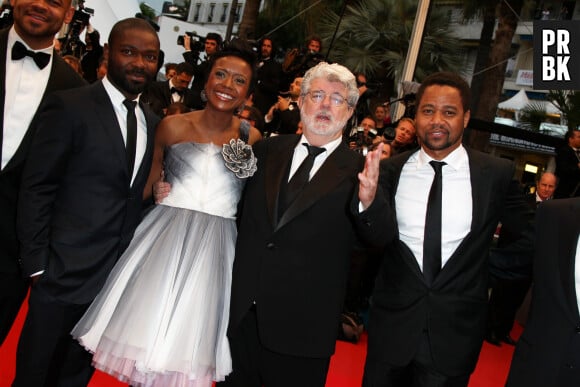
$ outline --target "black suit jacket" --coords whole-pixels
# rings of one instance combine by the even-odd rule
[[[580,169],[578,166],[579,161],[573,149],[569,145],[565,145],[557,150],[556,155],[556,168],[555,173],[558,177],[559,181],[555,193],[555,198],[567,198],[569,197],[580,196]]]
[[[280,110],[274,110],[273,117],[272,121],[266,125],[266,130],[271,133],[286,134],[295,134],[298,128],[298,123],[301,121],[300,110],[298,107],[297,102],[292,102],[288,109],[282,111]]]
[[[166,81],[160,81],[149,84],[146,91],[142,94],[142,102],[149,105],[151,109],[160,117],[166,116],[163,110],[173,103],[169,82],[169,80]],[[183,95],[182,102],[187,106],[192,109],[194,108],[194,99],[193,92],[188,88],[186,88]]]
[[[268,58],[267,60],[263,60],[257,71],[258,75],[256,88],[254,92],[254,99],[253,97],[254,106],[259,109],[262,114],[265,115],[273,104],[277,102],[278,93],[280,90],[280,86],[283,76],[282,66],[272,58]]]
[[[25,161],[28,155],[32,139],[39,121],[37,107],[30,107],[36,111],[24,137],[16,152],[6,166],[0,172],[0,272],[9,273],[17,273],[19,269],[18,260],[18,241],[16,233],[16,210],[22,172]],[[86,83],[61,57],[55,54],[52,63],[51,71],[41,104],[51,92],[85,85]],[[9,29],[5,29],[0,32],[0,146],[2,145],[4,121],[4,115],[6,62],[8,33]]]
[[[199,56],[199,52],[193,51],[185,51],[182,55],[185,61],[193,66],[194,70],[194,77],[191,86],[191,90],[194,98],[193,107],[198,110],[203,108],[205,104],[201,97],[201,92],[203,89],[210,70],[210,62],[209,58],[199,63],[198,62]]]
[[[459,375],[471,373],[477,361],[484,334],[487,314],[488,260],[490,242],[499,221],[517,231],[530,227],[531,214],[516,181],[512,179],[515,167],[506,160],[467,149],[469,161],[473,206],[471,230],[452,255],[429,288],[426,283],[416,259],[406,244],[399,240],[397,229],[395,239],[387,245],[375,285],[369,327],[368,359],[386,362],[395,366],[407,365],[414,356],[425,329],[429,332],[434,366],[445,375]],[[391,208],[395,208],[395,197],[401,171],[412,151],[385,160],[381,165],[380,184],[384,195]],[[381,237],[380,230],[384,228],[378,218],[373,225],[380,228],[373,237],[389,241],[389,237]]]
[[[534,269],[534,282],[530,314],[523,333],[519,340],[513,358],[507,383],[507,387],[543,387],[547,386],[568,387],[576,387],[580,385],[580,317],[574,281],[575,275],[576,255],[577,243],[580,231],[580,198],[550,200],[538,206],[536,222],[538,231],[535,240]]]
[[[147,143],[145,155],[132,186],[127,166],[125,146],[116,116],[107,93],[100,81],[86,87],[55,93],[43,105],[39,125],[23,175],[18,210],[18,229],[22,250],[22,264],[24,275],[29,276],[39,271],[45,270],[37,284],[54,297],[70,303],[85,304],[91,302],[102,286],[110,270],[129,243],[140,220],[143,190],[151,167],[154,129],[159,118],[145,106],[144,110],[147,122]]]
[[[238,325],[255,300],[260,341],[266,348],[279,353],[307,357],[328,357],[334,352],[339,316],[342,309],[346,279],[349,266],[349,257],[354,231],[349,205],[358,184],[357,173],[362,169],[363,161],[362,157],[341,144],[328,158],[293,204],[279,218],[278,211],[278,192],[282,181],[286,176],[299,136],[289,135],[269,138],[255,144],[254,151],[258,161],[258,171],[248,180],[241,204],[242,209],[233,272],[229,335],[234,334]]]

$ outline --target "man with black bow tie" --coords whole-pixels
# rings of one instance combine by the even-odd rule
[[[28,280],[23,279],[19,269],[18,242],[16,234],[16,206],[23,166],[29,152],[30,144],[38,122],[37,109],[49,93],[56,90],[77,87],[86,83],[62,59],[59,55],[55,55],[53,47],[53,38],[64,22],[69,23],[74,13],[70,0],[51,2],[35,0],[12,0],[14,23],[13,27],[0,31],[0,91],[2,96],[0,114],[0,211],[2,215],[0,221],[0,346],[10,329],[28,289]]]
[[[166,81],[160,81],[150,84],[142,96],[143,102],[149,104],[153,111],[161,117],[165,117],[167,107],[173,103],[180,102],[190,108],[194,108],[194,101],[193,92],[188,87],[194,75],[194,67],[188,63],[182,62],[176,68],[176,75]]]

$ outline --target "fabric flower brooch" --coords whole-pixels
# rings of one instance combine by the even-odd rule
[[[222,155],[225,161],[225,166],[234,173],[239,178],[247,178],[253,176],[257,169],[257,160],[253,152],[252,147],[240,139],[231,139],[228,144],[223,144],[222,151]]]

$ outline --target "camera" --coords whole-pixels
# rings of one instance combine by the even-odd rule
[[[84,28],[89,24],[89,20],[91,16],[94,16],[94,10],[83,5],[84,3],[83,1],[79,1],[78,9],[74,13],[72,20],[70,24],[70,30],[77,38]]]
[[[207,38],[199,36],[196,32],[185,32],[185,34],[191,38],[191,51],[194,51],[199,52],[204,51],[205,47],[205,39]],[[177,37],[177,45],[182,46],[184,46],[184,37],[185,36],[181,35]]]
[[[84,0],[79,0],[78,7],[75,11],[67,33],[65,37],[62,52],[63,56],[68,54],[76,56],[77,58],[81,58],[84,53],[84,46],[80,40],[79,35],[88,24],[91,16],[94,16],[94,10],[84,6]]]

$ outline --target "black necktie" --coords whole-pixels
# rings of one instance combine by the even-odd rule
[[[303,144],[308,150],[308,155],[300,165],[288,183],[283,185],[280,197],[280,210],[279,212],[281,215],[296,198],[300,192],[309,181],[310,172],[314,163],[315,158],[321,153],[325,151],[325,148],[316,147],[303,143]]]
[[[124,100],[123,103],[127,109],[127,128],[126,151],[127,162],[129,174],[130,179],[132,179],[135,161],[136,150],[137,130],[137,122],[135,110],[137,102],[132,100]]]
[[[424,232],[423,257],[423,274],[429,287],[441,269],[441,238],[442,216],[442,168],[446,162],[430,161],[430,165],[434,168],[435,174],[431,188],[429,193]]]
[[[50,60],[50,55],[46,53],[42,52],[34,52],[27,49],[20,41],[16,41],[12,48],[12,60],[18,60],[22,59],[27,56],[31,57],[39,68],[42,69],[47,66]]]

